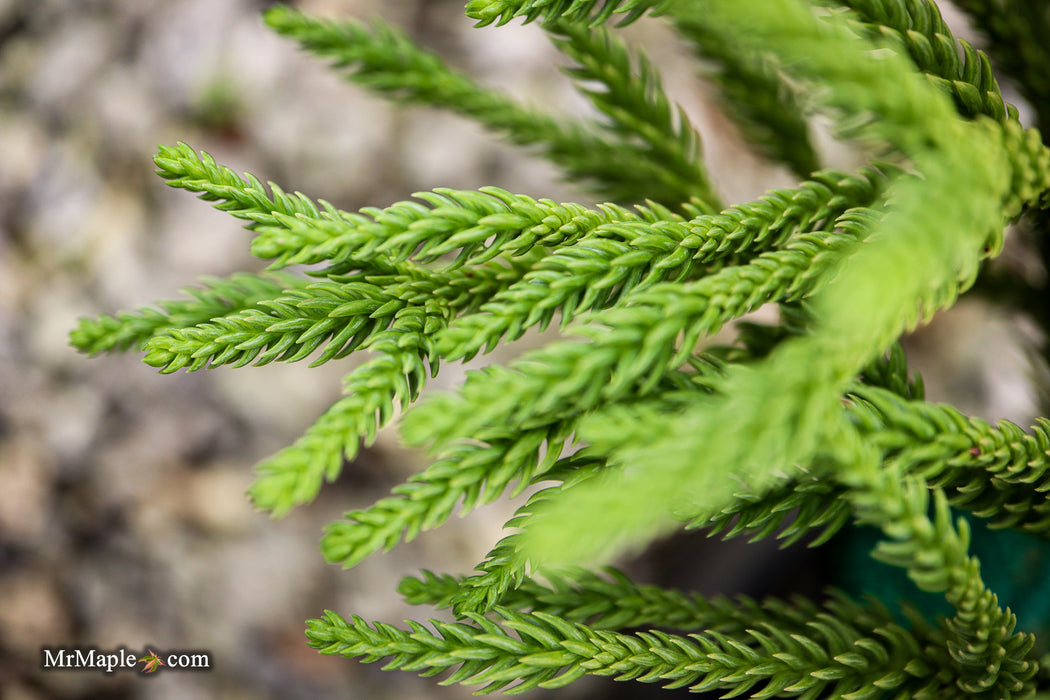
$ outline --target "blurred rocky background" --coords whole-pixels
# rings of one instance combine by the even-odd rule
[[[500,144],[464,120],[424,109],[395,109],[349,85],[261,25],[258,13],[270,3],[236,0],[0,0],[0,696],[8,700],[115,698],[460,698],[469,691],[322,655],[306,647],[302,622],[327,608],[390,622],[433,614],[404,607],[393,590],[400,576],[426,568],[465,574],[496,541],[513,504],[492,505],[347,572],[325,565],[315,547],[324,523],[374,501],[423,464],[387,431],[314,503],[277,522],[253,510],[244,496],[253,463],[292,441],[337,397],[345,362],[316,369],[290,365],[159,376],[133,353],[90,359],[71,351],[66,338],[79,317],[128,309],[173,296],[200,277],[262,267],[248,255],[249,236],[235,220],[182,192],[169,189],[151,171],[156,145],[184,141],[234,168],[348,209],[389,204],[424,188],[497,185],[516,192],[587,203],[590,197],[559,182],[553,168]],[[457,66],[538,106],[575,112],[583,106],[556,69],[554,52],[535,27],[473,29],[454,0],[301,0],[298,8],[326,16],[386,16]],[[667,68],[666,83],[705,132],[708,160],[728,202],[791,183],[782,171],[766,168],[741,149],[725,121],[700,98],[695,70],[653,22],[631,29]],[[663,547],[632,565],[644,580],[706,590],[767,590],[784,563],[766,547],[761,557],[740,557],[735,550],[699,550],[698,535]],[[42,672],[42,646],[209,650],[215,667],[208,673],[158,673]],[[1024,420],[1023,371],[996,377],[955,342],[990,312],[979,308],[950,336],[980,408],[1014,382],[993,415]],[[612,697],[613,682],[594,681],[560,691],[560,697]],[[998,353],[1017,352],[1013,328],[996,317]],[[455,382],[462,371],[449,366],[444,382]],[[931,335],[926,347],[945,347]]]

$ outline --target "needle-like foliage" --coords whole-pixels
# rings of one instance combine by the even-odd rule
[[[311,500],[398,412],[403,440],[430,449],[435,461],[385,498],[328,526],[320,546],[326,560],[348,567],[505,495],[531,494],[474,573],[407,576],[399,589],[410,603],[450,609],[459,621],[397,626],[329,613],[308,623],[308,643],[322,651],[476,686],[484,693],[560,687],[586,674],[758,698],[1015,698],[1050,689],[1035,649],[1050,620],[1022,629],[971,544],[971,521],[1045,538],[1050,526],[1050,419],[1027,432],[1007,421],[993,425],[924,399],[921,380],[909,371],[899,338],[965,294],[1003,245],[1007,225],[1026,218],[1045,228],[1050,197],[1050,150],[1003,97],[995,70],[1011,75],[1045,127],[1050,111],[1045,82],[1050,60],[1041,40],[1050,18],[1042,4],[1027,0],[959,1],[990,40],[990,57],[954,36],[933,0],[470,0],[465,12],[481,26],[534,21],[567,58],[565,70],[598,113],[589,121],[544,115],[477,83],[388,24],[323,21],[280,6],[265,13],[266,23],[368,89],[401,102],[452,110],[549,159],[608,201],[595,205],[537,199],[492,186],[473,191],[439,188],[389,206],[348,212],[236,173],[184,144],[161,148],[155,159],[160,176],[246,222],[253,254],[270,262],[271,272],[205,280],[183,299],[79,323],[71,342],[86,354],[137,349],[162,372],[304,360],[321,365],[367,350],[371,357],[346,373],[343,395],[297,442],[261,464],[250,497],[277,516]],[[855,526],[878,533],[873,558],[904,573],[918,591],[943,596],[941,612],[832,592],[826,600],[699,596],[636,583],[615,570],[590,567],[677,528],[820,547]],[[720,92],[718,98],[759,152],[792,168],[800,182],[745,203],[722,205],[691,119],[664,92],[657,68],[610,27],[647,16],[668,23],[697,54]],[[458,390],[417,400],[443,361],[470,359],[551,323],[565,335],[508,363],[471,371]],[[867,163],[851,172],[824,169],[809,134],[818,115]],[[1021,280],[1001,304],[1042,297]],[[763,307],[776,307],[778,320],[762,323],[741,318]],[[1045,302],[1033,303],[1035,320],[1050,325]],[[720,345],[708,341],[726,327],[736,336]],[[1050,243],[1034,246],[1050,262]]]

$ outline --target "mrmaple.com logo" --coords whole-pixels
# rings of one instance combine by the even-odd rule
[[[109,673],[120,670],[137,670],[145,674],[151,674],[162,668],[174,670],[193,670],[202,671],[211,669],[211,656],[209,652],[200,650],[182,651],[156,652],[149,648],[142,652],[134,652],[126,648],[107,651],[101,651],[95,648],[45,648],[41,650],[44,670],[96,670]]]

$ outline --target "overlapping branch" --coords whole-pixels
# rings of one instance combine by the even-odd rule
[[[852,604],[841,603],[808,623],[806,631],[787,633],[774,624],[759,622],[745,633],[733,636],[711,631],[682,636],[657,631],[626,634],[597,629],[541,612],[523,613],[497,607],[498,622],[476,614],[467,614],[468,622],[451,623],[431,621],[433,630],[411,621],[407,631],[382,623],[369,624],[357,615],[347,620],[329,610],[324,618],[308,622],[309,643],[323,653],[362,658],[366,663],[389,659],[384,668],[415,671],[427,676],[452,671],[442,682],[479,686],[479,693],[520,692],[536,687],[558,688],[586,674],[660,684],[667,688],[687,687],[696,692],[715,690],[751,691],[757,699],[787,693],[811,700],[820,697],[873,698],[884,692],[895,692],[898,697],[936,698],[945,695],[944,683],[934,672],[944,661],[936,646],[899,626],[888,617]]]
[[[349,80],[397,101],[447,109],[467,117],[504,136],[510,143],[537,148],[545,157],[565,170],[566,175],[574,180],[584,178],[604,196],[619,202],[636,202],[648,199],[676,207],[704,191],[667,182],[663,168],[646,156],[602,136],[597,125],[557,118],[525,107],[503,93],[480,86],[465,75],[450,68],[439,56],[420,47],[395,27],[376,20],[370,25],[317,20],[280,5],[266,12],[266,21],[274,30],[299,42],[302,47],[344,69]]]

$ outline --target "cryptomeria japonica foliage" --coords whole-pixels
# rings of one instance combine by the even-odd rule
[[[609,203],[595,206],[535,199],[490,186],[477,191],[437,189],[388,207],[347,212],[235,173],[185,144],[161,147],[155,159],[160,176],[246,222],[254,254],[271,262],[269,272],[206,280],[181,300],[84,322],[71,335],[75,347],[90,354],[135,348],[163,373],[307,359],[318,365],[366,350],[372,357],[345,376],[343,396],[297,442],[260,464],[250,496],[277,517],[312,499],[402,408],[401,438],[433,455],[431,465],[375,504],[328,526],[320,546],[326,560],[348,567],[493,499],[542,483],[508,524],[512,529],[469,577],[423,573],[404,580],[399,590],[412,603],[451,608],[459,621],[397,626],[329,613],[308,623],[308,642],[319,650],[477,686],[482,692],[556,688],[587,674],[764,698],[1010,698],[1050,689],[1037,643],[986,583],[970,543],[970,520],[1042,535],[1050,531],[1050,425],[989,424],[924,401],[920,382],[908,371],[897,341],[982,279],[983,262],[1001,252],[1006,226],[1022,220],[1038,235],[1049,234],[1050,150],[1002,96],[995,71],[1010,76],[1042,125],[1050,124],[1048,86],[1050,11],[1041,0],[965,0],[959,3],[986,37],[991,57],[953,36],[932,0],[471,0],[465,11],[481,25],[534,21],[568,59],[567,73],[596,108],[593,121],[540,114],[454,70],[387,24],[321,21],[280,6],[266,12],[266,22],[361,85],[400,102],[441,107],[474,119],[504,139],[544,156]],[[944,596],[945,614],[901,611],[836,593],[821,601],[705,598],[634,583],[616,571],[589,568],[680,527],[821,545],[850,523],[880,532],[872,557],[905,571],[916,589]],[[720,201],[703,164],[699,135],[663,91],[657,71],[614,30],[646,15],[668,23],[709,67],[722,104],[760,153],[797,173],[798,185],[730,206]],[[510,363],[470,373],[458,391],[416,399],[443,361],[466,360],[556,321],[565,336]],[[854,172],[825,171],[809,135],[813,116],[822,114],[868,163]],[[1014,280],[985,285],[1041,322],[1050,318],[1042,293]],[[778,321],[763,326],[736,320],[765,304],[779,308]],[[736,341],[716,348],[704,339],[735,322]]]

